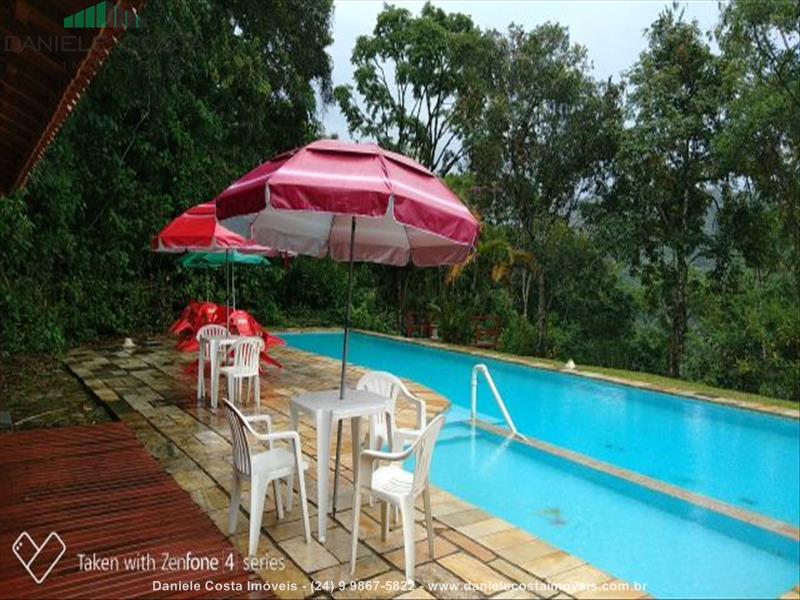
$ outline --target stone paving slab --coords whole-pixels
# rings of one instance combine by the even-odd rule
[[[395,526],[385,542],[380,538],[379,507],[366,504],[360,518],[360,540],[356,576],[349,575],[349,557],[353,474],[347,422],[343,436],[341,502],[335,518],[329,521],[328,542],[319,544],[313,524],[316,513],[316,435],[308,420],[302,419],[299,429],[303,451],[309,464],[306,481],[314,540],[305,544],[298,501],[282,521],[277,519],[272,491],[267,493],[258,556],[278,563],[253,570],[266,581],[282,587],[274,590],[279,597],[390,598],[555,598],[592,597],[583,587],[610,581],[623,589],[615,594],[638,599],[646,594],[566,553],[440,489],[432,488],[435,537],[434,557],[429,556],[421,502],[417,508],[415,589],[405,586],[401,528]],[[246,486],[235,534],[226,534],[231,482],[230,432],[222,412],[197,403],[195,396],[196,375],[189,368],[196,357],[173,350],[174,340],[156,338],[132,349],[108,348],[81,348],[68,353],[64,362],[105,405],[130,426],[142,443],[240,551],[248,550],[249,496]],[[267,368],[261,378],[261,413],[271,414],[275,430],[288,428],[289,398],[298,393],[339,387],[339,362],[285,347],[273,349],[284,369]],[[408,388],[425,399],[429,419],[450,407],[447,400],[412,381]],[[399,426],[412,426],[415,420],[413,405],[398,401]],[[351,367],[346,376],[352,386],[365,371]],[[507,589],[521,583],[526,589]]]

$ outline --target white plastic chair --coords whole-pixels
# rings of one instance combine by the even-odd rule
[[[429,479],[430,464],[437,436],[444,423],[444,415],[439,415],[426,427],[412,445],[399,452],[384,452],[372,450],[363,450],[360,455],[353,501],[353,516],[351,558],[351,574],[355,573],[362,492],[368,493],[382,501],[382,539],[386,541],[389,525],[388,510],[390,504],[400,509],[404,541],[405,576],[407,581],[413,582],[415,565],[415,500],[419,495],[423,496],[430,557],[434,556],[434,534],[430,500]],[[402,464],[413,452],[415,456],[414,473],[403,470]],[[390,461],[391,465],[374,468],[376,463],[383,460]]]
[[[357,383],[356,388],[360,390],[365,390],[390,399],[390,404],[387,412],[391,421],[387,423],[385,415],[377,415],[370,418],[369,439],[368,447],[372,450],[381,450],[386,443],[392,451],[400,451],[406,443],[413,443],[419,436],[426,426],[426,409],[425,402],[410,392],[400,379],[391,373],[383,371],[371,371],[362,376]],[[394,415],[397,398],[400,393],[410,402],[415,405],[417,416],[417,428],[397,428]],[[390,431],[393,439],[388,439]]]
[[[242,387],[245,380],[247,380],[247,399],[249,403],[253,383],[255,383],[254,398],[256,412],[260,412],[260,354],[265,345],[261,337],[248,337],[236,341],[232,347],[233,359],[231,364],[220,368],[220,372],[226,376],[227,380],[228,399],[235,404],[238,392],[239,402],[242,406]]]
[[[210,344],[208,340],[215,337],[224,337],[228,335],[227,329],[223,325],[213,324],[209,324],[201,327],[196,334],[196,339],[199,344],[197,394],[198,399],[202,399],[206,396],[204,365],[212,360],[210,353]]]
[[[296,431],[271,432],[271,418],[267,415],[246,418],[228,399],[223,399],[226,415],[231,429],[233,450],[233,480],[229,513],[229,535],[235,532],[241,496],[241,483],[246,480],[250,480],[250,522],[248,556],[256,556],[264,505],[269,483],[272,482],[278,519],[283,519],[283,509],[279,489],[279,480],[286,478],[288,487],[287,510],[292,510],[294,476],[297,474],[306,543],[310,543],[310,530],[305,483],[305,471],[309,466],[302,458],[300,437]],[[268,450],[253,454],[247,438],[248,433],[257,440],[268,444]],[[266,422],[268,434],[260,434],[251,426],[255,422]],[[285,440],[290,443],[288,447],[275,447],[272,443]]]

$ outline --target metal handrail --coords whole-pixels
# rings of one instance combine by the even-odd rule
[[[507,425],[513,435],[524,438],[518,431],[494,382],[486,365],[484,364],[477,364],[472,368],[471,379],[471,421],[474,427],[476,421],[477,409],[477,393],[478,373],[482,373],[497,404],[501,411]]]

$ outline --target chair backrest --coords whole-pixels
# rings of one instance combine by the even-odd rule
[[[197,341],[206,340],[215,337],[225,337],[227,334],[227,330],[223,325],[213,324],[208,324],[201,327],[196,334]],[[210,346],[206,343],[204,353],[204,358],[209,360],[210,354]]]
[[[236,310],[231,312],[229,318],[229,326],[231,331],[235,331],[238,335],[247,336],[262,336],[263,330],[256,320],[246,311],[242,310]]]
[[[357,383],[356,389],[368,391],[391,400],[391,412],[394,413],[394,408],[398,394],[405,387],[398,377],[388,372],[382,371],[370,371],[361,377]]]
[[[233,370],[235,375],[240,376],[252,376],[259,374],[259,357],[261,352],[264,347],[264,341],[259,337],[249,337],[237,340],[233,347]]]
[[[249,476],[251,473],[251,464],[249,443],[247,439],[245,418],[237,408],[230,403],[228,399],[223,399],[224,409],[231,431],[231,435],[233,450],[233,464],[237,471],[244,475]]]
[[[356,389],[370,392],[389,399],[387,411],[391,416],[390,418],[393,423],[394,415],[397,397],[400,391],[404,387],[402,383],[397,377],[390,373],[385,371],[370,371],[361,377],[357,383]],[[386,423],[386,413],[371,417],[371,432],[379,437],[369,439],[377,439],[381,437],[386,437],[388,433],[388,426]]]
[[[415,459],[413,489],[416,492],[428,484],[430,466],[434,448],[439,433],[445,421],[445,416],[441,414],[431,421],[422,432],[415,444]]]
[[[196,336],[198,340],[202,339],[206,339],[214,337],[224,337],[228,334],[226,329],[224,325],[214,324],[208,324],[201,327],[198,331]]]

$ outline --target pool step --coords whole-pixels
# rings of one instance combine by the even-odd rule
[[[462,424],[468,427],[472,428],[472,415],[470,410],[452,403],[447,412],[446,421],[449,424]],[[479,422],[488,424],[497,427],[501,427],[503,423],[502,419],[493,416],[478,412],[476,416]]]
[[[713,499],[638,473],[603,462],[577,452],[571,451],[534,438],[526,438],[517,440],[523,444],[549,454],[563,459],[669,496],[784,537],[800,543],[800,528],[788,523]],[[476,421],[477,427],[486,431],[510,440],[507,430],[491,423]]]

